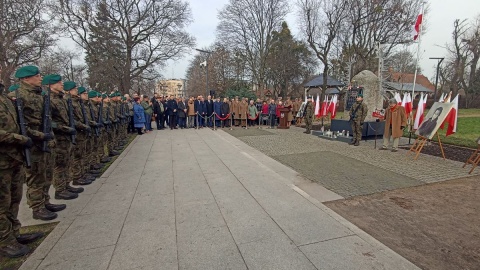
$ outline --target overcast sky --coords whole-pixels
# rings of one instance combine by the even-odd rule
[[[421,57],[419,65],[423,70],[425,75],[431,80],[435,75],[436,60],[430,60],[429,57],[444,57],[447,51],[444,49],[445,43],[451,41],[451,33],[453,29],[453,23],[455,19],[466,19],[473,20],[474,17],[480,14],[480,0],[437,0],[435,1],[430,1],[430,13],[424,18],[424,22],[428,25],[428,32],[422,37],[421,46]],[[230,1],[226,0],[189,0],[193,16],[193,21],[186,30],[195,37],[197,42],[197,48],[207,47],[213,44],[215,40],[215,34],[218,21],[217,16],[218,12]],[[186,55],[183,59],[175,62],[171,61],[161,74],[166,78],[184,78],[189,62],[197,52],[193,50],[190,55]],[[294,36],[298,37],[299,33],[297,22],[296,22],[294,1],[290,1],[292,13],[288,15],[287,21]],[[409,48],[414,51],[414,47]]]

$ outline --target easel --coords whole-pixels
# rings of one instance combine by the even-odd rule
[[[472,164],[472,167],[470,171],[469,172],[470,175],[478,165],[480,162],[480,144],[477,149],[469,158],[465,163],[462,168],[465,168],[467,164]]]
[[[428,140],[428,138],[422,136],[418,136],[414,143],[410,149],[407,153],[408,156],[410,152],[412,152],[416,153],[416,154],[414,158],[415,161],[418,157],[423,148],[427,142]],[[443,158],[445,161],[445,155],[441,141],[438,132],[436,134]]]

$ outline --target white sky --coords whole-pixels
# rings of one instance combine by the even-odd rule
[[[435,75],[436,60],[430,60],[429,57],[442,57],[446,56],[446,50],[435,45],[443,46],[451,40],[451,33],[453,29],[453,23],[455,19],[466,19],[473,20],[474,17],[480,14],[480,0],[432,0],[430,3],[430,13],[424,17],[424,21],[428,26],[428,32],[422,37],[421,46],[421,58],[419,64],[427,78],[432,79]],[[218,22],[217,15],[224,5],[228,3],[228,0],[190,0],[190,5],[193,16],[193,21],[186,30],[195,37],[197,41],[197,48],[207,47],[213,44],[215,39],[216,26]],[[171,61],[161,74],[166,78],[184,78],[189,62],[197,52],[193,49],[189,55],[186,55],[183,59],[175,62]],[[292,12],[287,16],[287,21],[294,36],[298,36],[299,30],[296,22],[294,1],[290,1]],[[416,50],[412,46],[411,50]]]

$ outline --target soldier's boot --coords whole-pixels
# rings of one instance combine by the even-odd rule
[[[7,245],[0,248],[0,254],[6,257],[11,258],[16,258],[24,256],[30,252],[30,247],[26,246],[15,241],[10,244]]]
[[[358,142],[354,139],[353,138],[351,142],[349,142],[350,145],[354,145]]]
[[[88,181],[91,181],[92,182],[96,180],[96,176],[95,176],[91,174],[85,174],[83,178],[84,179]]]
[[[107,163],[111,161],[113,159],[110,157],[105,157],[101,159],[101,163]]]
[[[110,155],[109,153],[110,157],[116,156],[121,154],[120,153],[120,152],[114,150],[110,151]]]
[[[44,236],[44,234],[40,232],[36,233],[32,233],[20,234],[17,236],[16,237],[18,243],[22,244],[26,244],[31,243],[35,241]]]
[[[73,184],[76,185],[88,185],[92,183],[92,182],[86,179],[84,179],[80,178],[82,179],[73,180]]]
[[[44,221],[56,219],[58,215],[57,214],[50,211],[51,210],[46,209],[46,205],[45,208],[41,208],[33,211],[33,218],[36,219],[44,220]]]
[[[102,170],[100,169],[96,169],[98,170],[90,170],[88,173],[92,175],[101,174],[102,172]]]
[[[45,206],[46,210],[47,210],[51,212],[58,212],[63,210],[66,209],[66,204],[58,204],[46,203]]]
[[[68,184],[67,184],[66,188],[69,192],[76,193],[82,193],[84,190],[84,188],[80,187],[73,187]]]
[[[77,193],[73,193],[67,190],[66,190],[59,192],[55,192],[55,199],[60,200],[70,200],[78,198],[78,194]]]
[[[98,170],[102,169],[105,165],[100,163],[101,164],[95,164],[89,167],[93,170]]]
[[[359,146],[359,141],[355,141],[354,146]]]

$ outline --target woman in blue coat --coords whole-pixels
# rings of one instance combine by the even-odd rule
[[[135,101],[134,106],[133,104],[134,118],[134,127],[136,128],[139,135],[143,135],[142,130],[144,128],[145,124],[145,113],[144,109],[140,103],[140,98],[138,97],[134,99]]]

